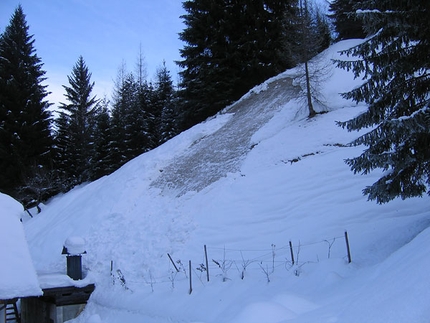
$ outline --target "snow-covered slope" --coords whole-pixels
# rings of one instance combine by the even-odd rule
[[[318,62],[330,77],[320,87],[329,112],[308,120],[300,98],[300,69],[289,70],[254,89],[238,102],[215,117],[179,135],[160,147],[133,160],[113,174],[54,199],[33,219],[24,222],[36,269],[41,273],[64,272],[65,261],[61,253],[63,243],[70,236],[82,236],[88,241],[84,263],[96,281],[96,289],[83,313],[73,322],[146,322],[264,323],[307,322],[429,322],[430,281],[428,277],[430,243],[430,201],[428,197],[392,202],[383,206],[367,201],[360,191],[378,178],[378,171],[366,176],[354,175],[342,160],[360,154],[362,147],[345,147],[357,134],[344,131],[335,125],[335,121],[349,120],[365,109],[341,98],[339,94],[357,85],[351,74],[328,65],[339,49],[351,46],[357,41],[349,41],[334,45],[320,56]],[[347,262],[345,230],[349,235],[352,263]],[[208,255],[209,283],[207,279],[204,245]],[[192,290],[189,295],[190,263]],[[290,240],[295,263],[291,259]],[[167,254],[174,260],[178,273]],[[113,278],[110,271],[113,263]]]

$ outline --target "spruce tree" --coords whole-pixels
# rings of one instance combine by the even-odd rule
[[[66,192],[75,186],[75,181],[69,173],[69,170],[73,168],[73,164],[74,156],[73,158],[72,140],[70,122],[70,115],[62,111],[58,111],[59,116],[55,120],[53,159],[54,163],[54,167],[58,181],[59,192]]]
[[[121,166],[133,158],[149,150],[152,146],[152,142],[151,133],[147,130],[151,128],[152,117],[148,107],[149,93],[150,89],[145,81],[137,81],[132,73],[127,73],[124,66],[119,72],[115,86],[112,108],[112,152],[113,162],[116,168]]]
[[[112,138],[111,119],[108,108],[108,102],[105,98],[102,102],[101,100],[100,108],[95,117],[94,138],[94,143],[93,170],[91,176],[91,180],[95,180],[103,176],[107,175],[111,173],[115,170],[113,163],[112,155],[111,150]]]
[[[162,144],[177,134],[175,122],[176,116],[176,111],[175,106],[176,102],[175,97],[175,92],[171,75],[163,61],[163,65],[157,71],[154,93],[155,99],[155,104],[158,110],[160,111],[158,133],[158,145]]]
[[[426,192],[430,194],[430,109],[429,105],[430,95],[430,62],[429,58],[430,48],[430,5],[428,1],[413,0],[399,1],[382,0],[377,2],[371,1],[364,2],[359,13],[362,17],[368,34],[373,35],[360,44],[342,53],[352,57],[352,60],[337,62],[338,66],[353,71],[356,77],[364,77],[365,83],[343,96],[358,102],[365,102],[369,107],[364,113],[346,122],[338,123],[350,131],[364,129],[372,129],[354,140],[351,145],[363,145],[368,146],[361,155],[346,161],[354,172],[366,174],[375,169],[382,169],[383,173],[377,182],[362,191],[371,199],[383,204],[397,197],[406,198],[421,196]]]
[[[252,87],[281,72],[290,67],[291,61],[286,51],[284,38],[285,34],[284,15],[294,1],[264,0],[257,1],[237,0],[189,0],[182,3],[186,13],[183,17],[186,28],[180,34],[180,39],[185,42],[184,48],[180,50],[182,60],[177,63],[183,69],[180,73],[181,79],[179,94],[183,111],[184,128],[191,126],[218,112],[232,102],[238,99]]]
[[[33,176],[29,169],[43,169],[43,173],[48,171],[51,160],[50,154],[52,142],[50,130],[51,116],[48,110],[50,105],[46,99],[47,94],[46,85],[42,84],[45,79],[41,60],[36,53],[33,35],[29,35],[29,28],[26,21],[26,17],[21,6],[18,6],[11,18],[9,24],[0,38],[0,170],[0,190],[17,198],[22,199],[16,192],[29,180],[28,176]]]
[[[226,29],[229,23],[226,18],[225,11],[233,5],[225,6],[225,0],[191,0],[183,2],[183,7],[188,14],[182,16],[186,27],[180,34],[180,39],[186,43],[180,51],[182,60],[177,63],[183,69],[180,73],[181,78],[180,93],[183,105],[183,128],[188,128],[214,114],[229,104],[232,100],[232,83],[237,81],[239,76],[232,71],[227,69],[225,62],[231,45],[229,37],[231,37]]]
[[[72,180],[73,186],[82,183],[91,179],[92,175],[94,147],[94,135],[95,117],[99,108],[99,100],[91,94],[94,84],[91,80],[91,74],[82,56],[80,56],[72,69],[72,74],[68,76],[69,86],[62,85],[66,92],[65,97],[69,103],[61,103],[59,108],[62,110],[61,119],[62,126],[67,126],[64,130],[67,134],[68,145],[64,145],[64,149],[63,156],[68,159],[59,162],[67,167],[61,171]],[[63,141],[65,139],[60,137],[57,140]]]
[[[314,23],[315,27],[315,31],[318,36],[317,47],[318,45],[317,52],[319,53],[323,51],[328,48],[331,44],[332,42],[332,38],[330,29],[330,25],[326,17],[321,11],[321,10],[317,8],[315,14]]]
[[[158,144],[158,132],[159,114],[154,105],[154,89],[152,83],[145,81],[138,83],[137,94],[137,110],[135,111],[138,115],[140,124],[139,129],[139,140],[138,140],[140,148],[137,152],[136,156],[151,149],[155,148]]]
[[[143,93],[146,89],[146,82],[140,85],[135,79],[134,75],[131,72],[126,79],[125,85],[126,107],[125,113],[126,130],[125,143],[126,149],[126,153],[125,153],[127,161],[133,159],[149,149],[150,145],[150,139],[148,136],[148,109],[147,104],[143,97],[145,97]]]
[[[112,101],[111,123],[112,135],[112,140],[110,148],[112,156],[112,166],[116,169],[123,165],[126,161],[125,154],[124,155],[125,149],[124,145],[125,139],[126,130],[125,119],[126,109],[127,105],[125,104],[124,93],[125,91],[124,86],[126,74],[126,69],[124,61],[120,68],[119,68],[114,86]]]
[[[350,0],[333,0],[330,4],[329,11],[332,13],[328,16],[332,19],[335,31],[337,34],[336,40],[341,40],[359,38],[364,38],[366,35],[364,30],[363,21],[357,16],[356,11],[357,8],[360,8],[360,4],[364,1]]]

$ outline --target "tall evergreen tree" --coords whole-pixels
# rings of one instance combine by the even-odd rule
[[[362,16],[369,35],[373,35],[360,44],[343,53],[356,59],[336,62],[339,66],[353,71],[356,76],[365,78],[364,84],[343,96],[367,104],[369,109],[357,117],[339,124],[351,131],[366,128],[372,129],[352,142],[353,145],[366,145],[367,149],[359,156],[345,161],[355,173],[368,173],[377,168],[384,170],[379,180],[363,190],[370,200],[375,200],[379,203],[385,203],[397,197],[405,198],[420,196],[426,192],[430,194],[430,83],[430,1],[410,0],[400,1],[382,0],[377,2],[365,0],[359,12]]]
[[[317,46],[318,44],[317,52],[319,53],[323,51],[328,48],[331,44],[332,42],[332,38],[330,29],[330,25],[327,18],[326,17],[321,11],[319,8],[316,8],[315,17],[314,16],[315,33],[316,33],[318,37]]]
[[[364,30],[363,21],[357,16],[356,11],[357,8],[360,8],[360,4],[364,1],[350,0],[333,0],[330,4],[329,11],[332,13],[328,16],[332,19],[335,31],[337,34],[337,40],[341,40],[359,38],[364,38],[366,35]]]
[[[50,131],[50,114],[48,110],[49,104],[46,100],[47,95],[46,86],[42,84],[45,79],[45,73],[42,69],[43,65],[35,50],[33,35],[29,35],[29,28],[26,21],[26,17],[21,6],[18,6],[11,18],[9,24],[0,38],[0,170],[0,190],[16,197],[16,193],[26,180],[28,168],[46,168],[50,166],[50,154],[52,142]]]
[[[94,84],[91,80],[91,74],[82,56],[80,56],[72,69],[72,74],[68,76],[69,86],[63,85],[66,92],[65,96],[68,102],[60,105],[62,112],[61,121],[62,125],[68,127],[64,130],[68,133],[68,145],[64,146],[63,156],[69,158],[63,162],[67,163],[67,168],[62,170],[68,178],[72,178],[73,185],[79,184],[91,179],[92,174],[94,147],[94,135],[95,117],[99,108],[99,100],[91,94]],[[61,140],[64,138],[57,138]]]
[[[125,117],[126,127],[125,145],[126,149],[126,157],[127,161],[138,156],[149,149],[151,145],[149,136],[148,135],[148,106],[146,100],[145,93],[143,92],[147,91],[147,85],[144,81],[141,85],[135,80],[134,76],[131,72],[126,79],[124,91],[127,100],[125,104],[127,104]]]
[[[163,64],[157,71],[157,73],[154,92],[156,109],[161,112],[159,116],[158,137],[158,145],[162,144],[177,134],[176,125],[176,111],[175,106],[176,102],[175,97],[175,91],[170,73],[167,68],[164,61]]]
[[[93,164],[94,164],[92,173],[91,180],[95,180],[105,175],[112,173],[115,169],[113,163],[112,155],[111,150],[112,138],[111,119],[108,108],[108,102],[105,98],[101,103],[101,106],[95,117],[94,140],[94,151]]]
[[[127,73],[124,66],[120,69],[115,86],[112,111],[112,151],[114,164],[118,167],[135,157],[150,149],[152,145],[151,134],[147,132],[150,127],[150,112],[148,111],[149,89],[146,81],[137,81],[132,73]]]
[[[249,1],[243,0],[190,0],[182,2],[186,13],[183,17],[186,28],[180,34],[180,39],[187,43],[180,51],[182,60],[177,63],[184,69],[180,72],[181,80],[180,93],[185,128],[203,120],[219,111],[227,105],[241,97],[247,91],[255,85],[280,72],[291,66],[289,58],[284,49],[284,14],[294,1],[270,0]]]
[[[73,164],[74,156],[73,158],[72,139],[70,121],[70,116],[63,111],[59,111],[59,116],[55,120],[53,159],[59,190],[61,192],[66,192],[75,186],[75,181],[69,173],[69,170],[73,168]]]
[[[126,104],[124,84],[125,84],[125,78],[127,73],[125,63],[123,62],[122,66],[119,68],[114,86],[112,101],[111,123],[112,137],[111,147],[110,148],[112,156],[112,164],[116,170],[126,162],[125,149],[124,145],[126,132],[125,119],[127,104]]]
[[[226,31],[226,19],[224,15],[225,8],[223,0],[192,0],[183,2],[183,7],[188,14],[182,16],[186,27],[180,34],[180,39],[187,44],[180,51],[183,60],[177,63],[183,69],[180,73],[181,79],[181,89],[180,93],[184,112],[182,117],[185,129],[207,118],[226,106],[231,100],[232,83],[239,77],[228,71],[222,61],[226,59],[226,51],[230,45],[230,36]]]
[[[137,109],[135,112],[138,116],[140,124],[137,143],[139,143],[139,148],[136,156],[140,154],[156,147],[158,142],[158,119],[159,121],[158,112],[154,104],[154,92],[153,85],[145,80],[145,81],[138,83],[137,94],[137,100],[138,102]]]

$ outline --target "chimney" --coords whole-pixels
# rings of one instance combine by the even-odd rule
[[[86,254],[85,247],[85,239],[78,237],[69,237],[65,242],[63,247],[62,254],[66,254],[67,262],[67,275],[74,280],[82,280],[82,254]]]

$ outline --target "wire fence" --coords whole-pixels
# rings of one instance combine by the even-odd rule
[[[167,253],[168,269],[164,275],[154,275],[151,270],[144,272],[137,278],[130,280],[126,279],[127,273],[123,273],[120,268],[116,268],[114,262],[111,261],[110,273],[113,285],[120,285],[125,289],[140,288],[144,286],[149,286],[153,292],[157,285],[170,286],[173,290],[177,284],[188,284],[188,291],[191,295],[193,288],[193,282],[199,282],[205,286],[211,280],[220,278],[224,281],[235,279],[243,279],[257,272],[261,275],[262,273],[269,283],[273,275],[280,270],[292,272],[299,277],[303,266],[310,263],[318,263],[321,259],[342,258],[347,263],[352,262],[348,234],[345,230],[344,235],[305,243],[291,241],[287,244],[279,247],[273,244],[269,248],[255,249],[233,249],[225,247],[210,246],[204,245],[202,249],[202,256],[198,261],[194,260],[183,261]]]

